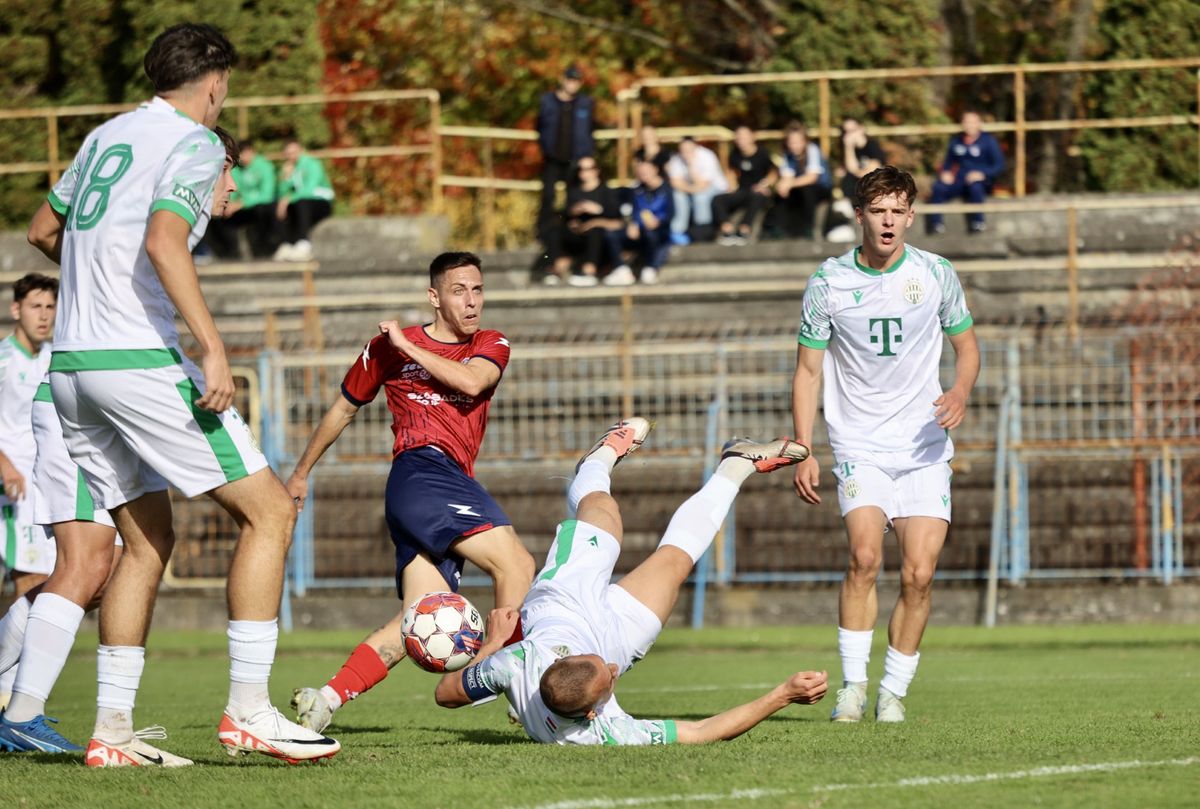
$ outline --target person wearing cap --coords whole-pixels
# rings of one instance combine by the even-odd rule
[[[544,242],[555,226],[555,194],[557,182],[568,182],[574,161],[595,155],[593,99],[580,93],[582,86],[582,73],[577,65],[571,63],[564,71],[555,90],[544,93],[541,99],[537,122],[539,144],[543,158],[541,203],[538,218],[538,236]]]

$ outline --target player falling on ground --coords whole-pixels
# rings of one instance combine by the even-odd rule
[[[34,522],[32,478],[36,448],[30,424],[30,414],[36,389],[49,364],[58,286],[58,280],[31,272],[14,283],[11,312],[15,325],[13,333],[0,342],[0,481],[4,485],[0,495],[0,568],[13,583],[16,596],[10,607],[20,615],[27,615],[31,591],[47,578],[54,565],[54,545]],[[0,710],[8,703],[17,671],[0,671]],[[5,629],[0,624],[0,638]]]
[[[402,329],[395,320],[378,324],[382,333],[370,341],[347,373],[340,394],[314,432],[286,486],[301,509],[308,494],[307,478],[315,464],[362,408],[384,390],[393,418],[394,456],[386,487],[386,518],[396,553],[396,587],[403,608],[430,591],[456,590],[465,558],[494,579],[496,605],[518,607],[528,590],[535,566],[503,510],[472,474],[486,427],[490,403],[510,356],[508,341],[499,331],[480,329],[484,301],[481,259],[468,252],[439,254],[431,263],[428,295],[435,314],[432,323]],[[403,611],[365,639],[324,687],[296,689],[293,700],[300,723],[319,732],[329,725],[334,711],[380,682],[406,654],[401,631]]]
[[[54,405],[48,375],[35,391],[32,414],[32,428],[37,448],[33,482],[36,493],[35,522],[49,532],[58,552],[50,578],[32,591],[0,620],[0,673],[21,662],[11,706],[0,716],[0,749],[54,753],[82,752],[85,748],[70,742],[49,725],[55,721],[44,716],[45,704],[65,664],[85,612],[97,606],[104,587],[121,554],[122,542],[107,511],[96,508],[78,466],[71,460]],[[220,127],[214,128],[226,150],[225,167],[213,192],[211,213],[220,217],[235,187],[231,171],[238,161],[236,141]],[[161,760],[164,765],[177,766],[191,762],[147,745],[143,739],[163,737],[155,728],[136,732],[129,751],[135,759]],[[165,485],[157,475],[148,473],[145,486]]]
[[[613,693],[620,675],[645,656],[673,610],[681,586],[710,545],[745,479],[756,472],[764,473],[797,463],[808,455],[806,447],[785,438],[762,444],[739,438],[726,445],[718,468],[705,485],[677,509],[655,553],[614,584],[610,583],[621,546],[623,527],[618,505],[609,492],[612,467],[641,444],[652,426],[643,418],[630,418],[613,425],[581,461],[567,497],[577,517],[559,525],[547,558],[518,615],[512,609],[498,608],[489,615],[487,640],[470,667],[443,676],[435,693],[439,704],[453,709],[503,692],[530,738],[543,743],[594,745],[637,745],[705,742],[735,738],[791,703],[813,704],[826,693],[825,672],[799,672],[760,698],[700,721],[638,720],[623,712]],[[525,628],[525,640],[502,649],[502,643],[519,620]]]
[[[220,32],[208,25],[180,24],[156,37],[143,63],[156,94],[153,100],[94,129],[30,226],[29,240],[62,266],[61,304],[50,374],[51,391],[71,457],[81,467],[95,506],[110,511],[126,547],[101,605],[97,720],[86,758],[90,766],[122,766],[189,762],[162,754],[142,755],[133,728],[133,708],[144,665],[145,643],[160,579],[175,543],[167,481],[188,498],[206,492],[232,516],[241,531],[228,576],[230,691],[217,736],[232,754],[253,751],[292,761],[330,757],[339,749],[338,743],[288,721],[269,703],[268,684],[278,633],[277,622],[286,554],[295,520],[294,508],[232,403],[235,389],[224,345],[203,297],[190,251],[203,234],[212,193],[225,165],[225,150],[213,130],[226,96],[235,50]],[[200,369],[182,354],[174,321],[178,310],[203,352]]]
[[[888,525],[894,526],[901,553],[901,592],[889,624],[889,644],[875,710],[878,722],[904,721],[904,698],[917,669],[919,644],[929,617],[933,576],[951,519],[950,462],[954,448],[948,432],[963,422],[967,399],[980,370],[979,352],[963,290],[949,260],[905,244],[905,236],[914,219],[915,185],[910,175],[889,165],[866,174],[857,185],[856,216],[863,230],[862,245],[840,257],[826,260],[812,277],[804,295],[797,364],[793,384],[793,417],[797,441],[812,442],[819,388],[824,375],[824,415],[833,452],[838,498],[849,540],[849,566],[840,592],[838,643],[844,678],[832,716],[833,721],[858,722],[867,703],[867,666],[878,609],[875,587]],[[818,504],[819,463],[811,456],[795,470],[795,489],[804,502]],[[938,380],[944,332],[956,353],[955,384],[943,393]]]

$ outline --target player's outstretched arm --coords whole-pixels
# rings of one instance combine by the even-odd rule
[[[62,238],[66,217],[53,209],[49,202],[45,201],[36,212],[31,222],[27,235],[28,242],[57,264],[61,259]]]
[[[792,385],[793,430],[796,441],[808,447],[813,447],[813,436],[818,397],[820,392],[824,351],[802,345],[798,348],[797,363]],[[794,474],[794,487],[799,497],[810,504],[818,504],[822,501],[816,490],[819,482],[819,463],[811,452],[808,458],[796,466]]]
[[[166,293],[185,322],[201,349],[205,391],[195,405],[213,412],[222,412],[232,406],[235,388],[223,342],[201,290],[197,272],[188,245],[191,224],[173,211],[162,210],[152,213],[146,234],[145,249]]]
[[[472,396],[477,396],[495,386],[500,380],[501,370],[494,362],[478,357],[464,363],[438,355],[413,343],[404,336],[402,328],[396,320],[379,323],[380,332],[387,335],[393,346],[419,364],[440,382],[459,392]]]
[[[980,370],[980,354],[974,327],[948,337],[956,354],[955,372],[955,384],[933,402],[936,408],[935,414],[939,426],[945,429],[953,429],[959,426],[965,418],[965,410],[968,398],[977,380]]]
[[[463,669],[443,675],[435,691],[435,699],[438,705],[448,708],[459,708],[474,702],[464,686],[464,679],[467,671],[501,649],[513,633],[520,619],[520,613],[510,607],[498,607],[489,613],[486,629],[486,639],[470,665]]]
[[[733,739],[753,728],[767,718],[791,704],[815,704],[825,695],[827,687],[827,672],[804,671],[794,674],[786,681],[754,701],[738,706],[701,721],[680,721],[676,722],[677,742],[687,744],[694,744]]]
[[[337,401],[328,409],[312,435],[295,468],[285,485],[295,504],[298,511],[302,510],[308,493],[307,479],[312,469],[325,452],[337,439],[354,418],[360,408],[339,395]]]

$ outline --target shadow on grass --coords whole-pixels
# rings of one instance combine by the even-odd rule
[[[399,732],[400,729],[396,726],[365,726],[361,725],[353,726],[346,726],[334,725],[324,731],[325,735],[330,735],[336,738],[340,736],[350,736],[359,734],[378,733],[388,733]]]
[[[523,733],[512,730],[497,730],[473,728],[449,728],[443,726],[439,727],[422,727],[417,729],[434,733],[443,733],[455,735],[460,741],[477,744],[492,745],[532,744],[532,742]]]

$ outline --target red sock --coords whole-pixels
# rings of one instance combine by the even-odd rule
[[[336,692],[344,704],[381,682],[388,675],[388,668],[374,649],[365,643],[357,646],[338,673],[326,684]]]

